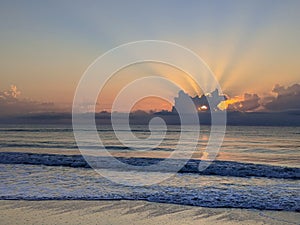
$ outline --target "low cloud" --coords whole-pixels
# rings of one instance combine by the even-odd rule
[[[48,102],[39,102],[28,99],[20,98],[19,97],[21,93],[17,88],[15,85],[11,85],[10,89],[5,91],[0,91],[0,116],[7,116],[24,114],[35,113],[44,112],[57,111],[57,107],[55,107],[54,103]]]
[[[262,98],[257,94],[253,93],[253,94],[246,93],[242,96],[239,96],[234,98],[230,98],[226,101],[227,105],[227,111],[241,111],[245,112],[250,111],[284,111],[296,109],[300,109],[300,84],[294,84],[288,87],[276,84],[272,91],[273,95],[265,96],[267,97]]]
[[[257,94],[253,94],[245,93],[243,97],[243,100],[235,102],[236,103],[229,104],[227,110],[234,111],[252,111],[258,109],[260,106],[260,98]]]
[[[227,98],[223,96],[219,96],[220,93],[214,92],[216,96],[211,95],[213,98],[218,100],[215,105],[219,104],[222,101],[224,101],[224,110],[227,106],[227,111],[240,111],[244,112],[255,111],[286,111],[296,109],[300,109],[300,84],[297,83],[287,87],[278,84],[272,89],[273,94],[262,98],[257,94],[253,93],[246,93],[242,96],[238,96],[234,98]],[[11,116],[37,113],[58,112],[70,112],[71,108],[64,106],[59,106],[51,102],[40,102],[25,98],[21,98],[21,93],[15,85],[12,85],[9,90],[0,91],[0,116]],[[200,107],[204,105],[208,106],[207,99],[205,99],[210,96],[204,96],[199,97],[197,96],[192,99],[196,105]],[[88,106],[83,104],[82,108],[86,111]]]
[[[0,99],[8,99],[10,98],[15,99],[22,93],[17,89],[16,85],[11,85],[10,89],[6,91],[2,92],[0,92]]]
[[[277,96],[272,98],[266,99],[266,104],[265,102],[264,106],[267,110],[274,111],[281,111],[293,109],[300,109],[300,84],[295,84],[290,86],[286,88],[283,86],[277,84],[273,89],[272,92],[276,94],[277,94]]]

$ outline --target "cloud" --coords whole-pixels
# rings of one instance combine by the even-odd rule
[[[172,109],[173,112],[179,111],[183,113],[196,113],[199,111],[220,111],[219,104],[224,101],[228,98],[224,95],[220,94],[218,89],[215,89],[214,91],[210,93],[205,95],[199,96],[198,95],[193,97],[189,96],[188,94],[181,90],[178,94],[178,95],[179,96],[174,98],[175,103],[173,108]]]
[[[7,91],[5,91],[1,92],[0,90],[0,99],[8,99],[10,98],[14,99],[18,97],[21,93],[17,88],[16,85],[11,85],[10,89]]]
[[[228,106],[227,110],[232,111],[252,111],[257,109],[261,106],[260,103],[260,98],[257,94],[253,94],[245,93],[243,97],[243,100],[238,101],[228,105]]]
[[[19,99],[19,96],[21,93],[15,85],[11,85],[10,89],[5,91],[0,91],[0,116],[8,116],[24,114],[43,112],[57,111],[57,107],[53,103],[49,102],[41,102],[35,101],[28,99]]]
[[[11,85],[11,89],[10,89],[9,93],[12,97],[17,98],[19,94],[20,96],[21,92],[18,90],[17,89],[16,85]]]
[[[207,98],[210,98],[214,109],[220,106],[220,102],[223,103],[223,109],[227,108],[228,111],[240,111],[244,112],[255,111],[287,111],[293,109],[300,109],[300,84],[296,83],[288,87],[276,84],[272,91],[276,96],[272,95],[262,98],[256,94],[245,93],[243,96],[238,96],[234,98],[228,98],[220,94],[216,91],[207,96],[197,96],[193,98],[185,94],[188,98],[194,102],[198,108],[204,105],[208,105]],[[15,85],[11,85],[10,90],[0,91],[0,116],[6,116],[23,115],[36,113],[59,112],[71,112],[70,106],[62,105],[58,105],[51,102],[40,102],[25,98],[20,98],[21,93]],[[189,108],[185,105],[187,101],[183,99],[183,104],[178,104],[182,106],[185,111]],[[86,112],[88,102],[84,102],[83,108]],[[178,98],[174,98],[178,100]]]
[[[16,101],[17,97],[20,93],[20,91],[18,91],[16,86],[15,85],[11,85],[10,89],[6,91],[0,91],[0,102],[2,103],[6,102],[8,103],[12,103]],[[2,108],[1,108],[2,110],[4,109]]]
[[[270,98],[269,98],[264,105],[265,108],[271,111],[281,111],[293,109],[300,109],[300,84],[294,84],[286,88],[283,86],[276,84],[272,91],[278,95],[276,97]]]

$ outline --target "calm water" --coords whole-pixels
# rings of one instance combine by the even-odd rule
[[[1,174],[0,199],[141,199],[151,201],[214,207],[227,207],[250,208],[300,211],[300,191],[300,127],[228,127],[222,147],[219,152],[217,159],[221,161],[230,161],[225,163],[221,162],[211,166],[209,172],[200,174],[192,170],[187,170],[188,173],[179,172],[163,182],[141,187],[115,183],[102,177],[92,169],[72,164],[57,166],[49,166],[49,161],[58,163],[63,162],[64,155],[71,155],[78,154],[71,127],[61,126],[13,126],[0,128]],[[170,126],[163,142],[158,146],[149,151],[143,151],[150,143],[145,142],[136,149],[125,146],[116,139],[112,130],[106,126],[98,129],[99,134],[110,151],[120,157],[138,157],[137,163],[145,163],[147,159],[160,158],[167,156],[175,149],[180,132],[180,126]],[[195,159],[199,158],[204,150],[209,136],[209,127],[201,127],[201,134],[199,138],[199,144],[194,155]],[[133,128],[135,135],[140,138],[146,138],[150,134],[146,127],[138,126]],[[85,149],[96,151],[101,151],[95,141],[88,139],[84,145]],[[110,172],[110,176],[119,177],[124,177],[123,172],[109,166],[105,168]],[[128,179],[147,179],[147,174],[141,178],[138,171],[131,171],[129,176],[127,172]],[[10,152],[36,153],[35,158],[30,160],[27,155],[14,155]],[[159,178],[168,171],[150,172],[155,177]],[[50,158],[43,153],[57,153],[55,157]],[[28,160],[40,165],[28,164]]]

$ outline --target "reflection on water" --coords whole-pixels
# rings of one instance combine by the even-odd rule
[[[218,155],[217,159],[222,160],[241,161],[300,167],[300,127],[262,127],[230,126],[228,125],[224,141]],[[37,125],[29,127],[0,127],[0,151],[35,152],[65,154],[79,154],[74,138],[71,127],[63,126],[40,126]],[[176,147],[180,134],[180,126],[168,126],[168,130],[164,139],[161,143],[150,150],[144,151],[156,141],[155,136],[155,131],[153,131],[151,140],[146,139],[151,134],[147,126],[136,126],[132,128],[134,135],[143,140],[142,144],[135,146],[132,142],[130,146],[126,146],[117,139],[110,127],[100,127],[98,131],[101,139],[109,151],[115,156],[130,157],[138,157],[165,158],[169,156]],[[209,136],[210,130],[208,126],[202,126],[197,148],[192,157],[198,159],[203,156]],[[86,149],[99,151],[99,146],[96,140],[87,140],[83,144]],[[185,140],[187,146],[190,140]]]
[[[236,166],[238,163],[225,163],[224,176],[216,176],[224,170],[215,170],[210,166],[212,173],[201,175],[194,173],[177,173],[167,180],[148,186],[135,187],[114,183],[102,177],[92,169],[55,166],[16,164],[0,164],[0,199],[111,199],[120,199],[143,200],[212,207],[232,207],[279,210],[300,211],[299,182],[298,178],[292,179],[284,175],[298,169],[284,168],[278,170],[272,166],[251,165],[243,163],[238,171]],[[233,126],[228,128],[217,159],[221,160],[255,162],[253,163],[283,165],[291,167],[300,167],[300,128],[294,127],[249,127]],[[26,152],[64,154],[79,154],[74,138],[71,127],[53,125],[53,126],[0,127],[0,152]],[[180,132],[180,126],[169,126],[165,138],[160,144],[149,151],[144,151],[147,147],[153,145],[148,141],[155,141],[155,130],[151,140],[146,139],[151,134],[146,126],[137,126],[132,128],[135,135],[145,141],[136,148],[126,146],[116,139],[113,131],[108,127],[98,128],[99,135],[112,155],[127,157],[167,158],[176,147]],[[142,177],[139,171],[120,171],[107,169],[107,173],[116,178],[127,178],[129,182],[139,177],[139,182],[143,183],[142,179],[157,178],[162,177],[162,172],[151,172],[151,176],[145,172]],[[196,151],[192,154],[194,158],[199,158],[203,155],[209,136],[209,127],[202,126]],[[87,138],[85,142],[81,143],[87,150],[99,153],[104,150],[99,148],[97,142]],[[269,174],[268,170],[277,174],[280,179],[262,174],[262,172]],[[51,160],[48,156],[34,156],[36,160]],[[234,174],[244,171],[251,175],[243,177]],[[187,139],[185,143],[187,147],[193,140]],[[81,156],[71,156],[68,158],[77,157]],[[258,167],[263,169],[258,171]]]

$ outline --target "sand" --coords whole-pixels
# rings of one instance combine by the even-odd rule
[[[300,220],[300,213],[295,212],[273,211],[265,211],[241,209],[207,208],[158,203],[153,203],[141,201],[79,201],[72,200],[58,201],[30,201],[0,200],[0,224],[6,225],[15,224],[84,224],[100,224],[109,225],[120,224],[139,224],[144,225],[153,224],[157,225],[164,224],[168,225],[199,224],[281,224],[279,225],[292,224],[299,224]]]

